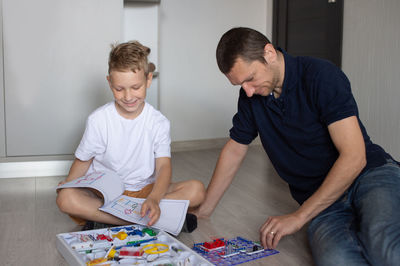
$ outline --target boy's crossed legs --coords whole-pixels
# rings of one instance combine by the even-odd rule
[[[129,224],[129,222],[118,218],[110,214],[100,211],[99,208],[105,203],[100,193],[95,190],[83,188],[65,188],[58,191],[57,204],[61,211],[71,216],[74,221],[83,223],[88,220],[91,221],[116,225],[124,225]],[[205,189],[203,183],[197,180],[189,180],[170,184],[167,192],[164,197],[166,199],[189,200],[189,208],[195,207],[201,204],[205,196]],[[140,191],[125,191],[124,194],[130,196],[141,198],[147,198],[153,188],[153,184],[149,184]]]

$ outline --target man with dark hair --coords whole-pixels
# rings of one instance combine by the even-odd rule
[[[260,240],[265,248],[275,248],[282,237],[296,232],[309,222],[308,235],[315,262],[319,265],[394,265],[400,261],[400,214],[396,211],[400,203],[400,165],[379,146],[372,142],[359,118],[357,106],[352,94],[350,84],[346,76],[339,68],[324,60],[308,57],[294,57],[273,46],[263,34],[249,28],[234,28],[225,33],[218,44],[216,55],[219,68],[233,85],[241,85],[237,112],[234,117],[229,140],[222,150],[207,191],[205,200],[195,212],[199,218],[209,217],[233,179],[245,156],[250,142],[259,135],[263,146],[277,172],[289,185],[292,196],[301,205],[295,212],[280,216],[268,217],[260,229]]]

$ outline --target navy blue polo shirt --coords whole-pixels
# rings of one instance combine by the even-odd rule
[[[293,57],[279,49],[284,54],[285,72],[282,92],[279,98],[275,98],[272,94],[268,96],[253,95],[250,99],[241,87],[238,103],[238,110],[233,119],[233,126],[230,131],[230,137],[237,142],[243,144],[248,144],[259,135],[263,146],[277,172],[289,185],[292,196],[300,205],[317,190],[338,157],[338,152],[331,139],[327,126],[336,121],[352,116],[358,116],[358,108],[351,91],[350,82],[342,71],[330,62],[312,57]],[[363,125],[359,120],[366,147],[367,164],[363,171],[385,164],[387,158],[392,158],[379,146],[372,143]]]

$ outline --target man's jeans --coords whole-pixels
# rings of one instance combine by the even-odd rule
[[[308,229],[308,237],[316,265],[352,265],[400,265],[400,166],[391,159],[385,165],[368,170],[356,179],[352,186],[346,191],[342,197],[312,220]]]

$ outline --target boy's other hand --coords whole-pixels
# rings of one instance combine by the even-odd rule
[[[149,219],[148,226],[151,226],[159,219],[161,211],[160,212],[159,204],[157,200],[151,198],[147,198],[142,205],[141,212],[141,217],[143,217],[146,215],[148,215]]]
[[[63,180],[59,182],[57,186],[57,187],[62,185],[68,182],[66,181],[68,180]],[[61,189],[57,189],[56,191],[57,195]]]

